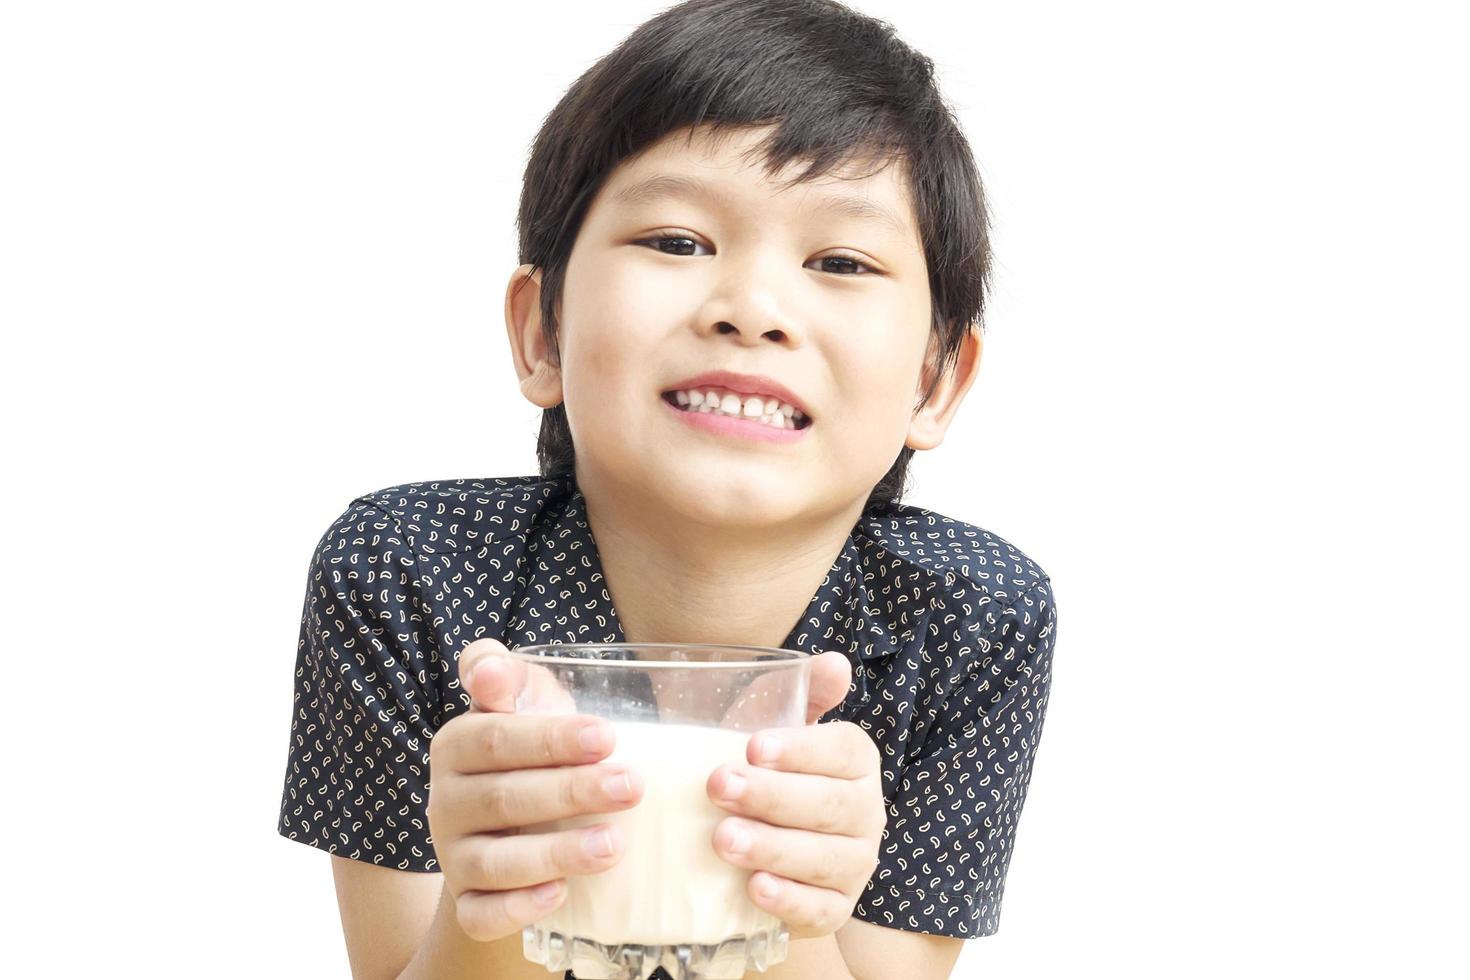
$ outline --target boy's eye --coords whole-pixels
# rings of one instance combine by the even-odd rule
[[[875,274],[873,269],[856,258],[840,254],[821,257],[817,261],[825,263],[840,263],[839,268],[846,269],[857,267],[867,270],[865,274]],[[837,271],[829,268],[823,271]]]
[[[634,244],[653,243],[652,247],[664,254],[677,255],[692,255],[687,249],[702,247],[696,240],[689,236],[677,233],[660,233],[653,236],[638,240]],[[870,266],[855,257],[842,254],[834,254],[821,257],[813,261],[824,263],[838,263],[837,268],[826,267],[822,271],[845,275],[842,271],[856,266],[867,271],[863,274],[877,274]],[[670,243],[679,251],[669,251],[666,247]]]
[[[655,243],[654,247],[665,254],[687,255],[691,253],[682,250],[691,247],[698,247],[698,243],[688,236],[669,233],[670,234],[660,234],[640,240],[636,244]],[[675,247],[682,249],[676,252],[668,251],[664,246],[668,243],[676,243]]]

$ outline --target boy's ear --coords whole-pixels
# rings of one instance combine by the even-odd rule
[[[532,264],[522,264],[512,274],[507,289],[505,304],[506,323],[513,361],[523,394],[534,404],[544,409],[553,407],[563,400],[560,370],[551,360],[551,352],[543,336],[541,310],[541,270]]]
[[[972,325],[966,328],[954,366],[939,383],[928,403],[916,411],[911,420],[905,445],[916,450],[927,450],[939,446],[961,402],[978,375],[983,345],[978,327]],[[937,336],[931,332],[925,363],[915,395],[916,406],[938,371],[939,344]]]

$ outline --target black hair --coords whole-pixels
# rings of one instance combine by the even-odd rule
[[[830,0],[685,0],[643,23],[574,82],[545,119],[534,141],[524,176],[517,222],[519,262],[541,270],[541,326],[553,364],[560,364],[557,315],[568,262],[585,213],[614,168],[671,133],[705,127],[715,134],[729,127],[776,126],[754,150],[763,155],[769,180],[794,159],[808,163],[792,183],[818,178],[860,160],[901,163],[915,212],[929,276],[933,320],[925,363],[930,382],[914,410],[927,404],[940,380],[952,368],[967,330],[984,328],[982,315],[990,278],[989,219],[980,179],[969,146],[934,81],[933,62],[898,39],[891,25]],[[543,411],[537,451],[542,478],[571,475],[576,459],[563,403]],[[869,508],[902,502],[913,448],[905,447],[868,497]]]

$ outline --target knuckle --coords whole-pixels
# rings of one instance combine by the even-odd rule
[[[552,764],[558,760],[558,727],[553,724],[541,724],[538,740],[541,761],[546,764]]]
[[[819,854],[813,871],[814,875],[813,883],[824,886],[829,886],[837,882],[841,874],[842,863],[838,854],[829,849],[824,849]]]
[[[556,785],[556,802],[559,809],[563,814],[570,815],[581,812],[582,808],[578,804],[580,794],[577,787],[584,783],[570,773],[559,773]]]
[[[606,773],[592,767],[582,767],[576,776],[567,780],[567,794],[566,805],[579,813],[585,813],[600,809],[600,804],[603,799],[599,783]]]
[[[506,719],[496,715],[486,715],[483,719],[482,729],[477,740],[477,748],[485,757],[493,762],[498,761],[506,751],[508,734],[505,723]]]
[[[787,866],[790,860],[790,850],[786,845],[784,837],[780,835],[764,835],[757,835],[752,847],[752,852],[746,856],[764,867],[774,868]],[[753,852],[758,848],[759,854]]]
[[[503,888],[501,881],[508,869],[501,849],[492,845],[479,847],[471,863],[472,872],[477,886],[485,890],[499,891]]]
[[[489,780],[484,792],[485,800],[484,805],[491,818],[501,825],[514,825],[513,817],[518,803],[518,794],[505,778],[495,778]]]
[[[842,799],[843,794],[836,788],[822,790],[820,805],[820,814],[821,832],[830,834],[838,833],[845,822],[845,816],[849,808],[845,805],[846,801]]]
[[[588,863],[588,858],[582,848],[581,841],[586,829],[576,829],[546,838],[541,860],[544,873],[548,879],[586,872]]]

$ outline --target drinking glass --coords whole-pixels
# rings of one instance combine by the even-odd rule
[[[640,773],[646,788],[638,806],[612,813],[590,814],[528,826],[525,833],[553,832],[607,822],[617,827],[625,846],[617,865],[596,874],[567,876],[565,900],[555,911],[523,929],[523,954],[553,973],[571,969],[580,980],[643,980],[661,965],[674,980],[737,980],[750,970],[762,972],[787,957],[789,934],[786,924],[754,904],[747,896],[748,871],[729,864],[713,850],[714,830],[728,814],[709,800],[705,788],[710,774],[724,763],[745,764],[748,739],[760,729],[804,726],[812,658],[804,652],[762,647],[709,644],[646,643],[564,644],[522,646],[509,654],[526,661],[528,681],[515,700],[518,714],[584,714],[605,718],[615,732],[615,747],[605,761],[624,764]]]

